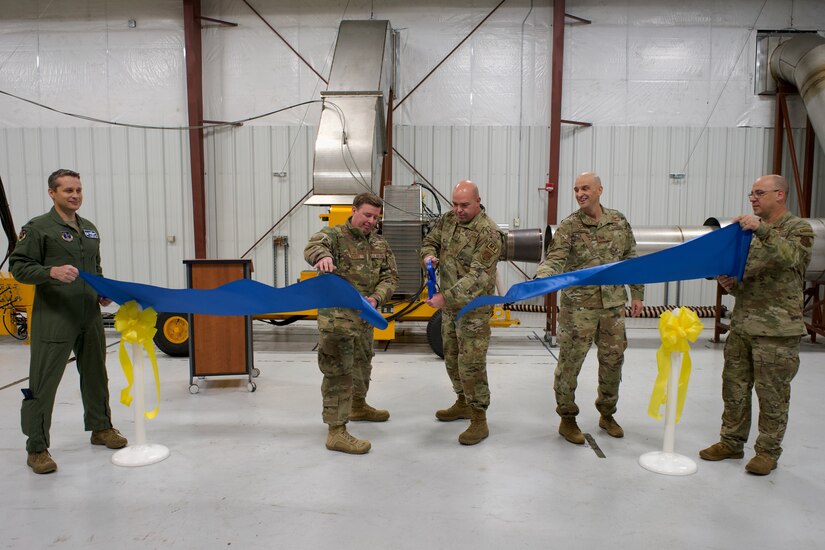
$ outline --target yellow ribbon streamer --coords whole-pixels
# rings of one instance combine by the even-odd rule
[[[676,423],[681,417],[691,371],[691,360],[689,354],[690,347],[688,342],[695,342],[704,327],[695,312],[683,306],[679,310],[677,315],[668,309],[661,315],[658,326],[662,343],[657,352],[658,374],[649,403],[648,414],[655,419],[661,419],[660,408],[667,403],[667,385],[670,374],[671,360],[671,353],[682,352],[682,361],[681,370],[678,382],[678,393]]]
[[[153,340],[156,330],[157,313],[151,308],[146,309],[141,311],[135,301],[129,301],[121,306],[115,315],[115,329],[121,333],[121,339],[119,353],[120,362],[129,385],[121,391],[120,402],[129,407],[132,401],[131,390],[134,380],[132,364],[124,343],[141,344],[146,351],[152,365],[157,393],[157,405],[153,411],[143,413],[147,419],[152,419],[158,414],[160,399],[160,385],[157,361]]]

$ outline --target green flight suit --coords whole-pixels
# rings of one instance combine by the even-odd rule
[[[70,227],[53,208],[48,213],[33,219],[24,226],[19,241],[10,258],[11,272],[19,282],[36,285],[32,317],[29,387],[31,394],[24,399],[21,410],[22,432],[28,436],[26,447],[28,452],[37,452],[50,448],[49,433],[56,392],[71,352],[76,354],[84,412],[85,431],[105,430],[112,427],[109,403],[108,380],[105,364],[106,346],[97,292],[79,278],[69,284],[50,278],[50,267],[72,265],[83,271],[101,275],[99,247],[100,241],[97,228],[89,221],[76,215],[78,229]]]

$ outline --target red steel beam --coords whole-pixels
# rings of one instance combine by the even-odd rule
[[[189,130],[190,164],[192,188],[195,254],[196,259],[206,259],[205,186],[203,115],[202,54],[201,26],[200,22],[201,8],[201,0],[183,0],[185,43],[185,53],[187,84],[188,125],[193,128]]]
[[[553,184],[553,189],[548,191],[547,225],[553,225],[557,223],[558,213],[558,195],[560,155],[560,141],[564,43],[565,7],[565,0],[555,0],[553,12],[552,49],[550,118],[549,183]],[[545,296],[546,314],[546,331],[552,335],[556,335],[557,318],[556,307],[556,293]]]

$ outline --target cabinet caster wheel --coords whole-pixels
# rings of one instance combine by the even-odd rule
[[[260,369],[259,369],[256,367],[252,369],[251,374],[253,378],[255,378],[259,377],[260,373]]]
[[[189,393],[194,395],[195,394],[199,393],[199,386],[196,384],[191,384],[189,387]]]
[[[257,388],[256,384],[253,382],[249,382],[247,386],[249,392],[255,392]]]

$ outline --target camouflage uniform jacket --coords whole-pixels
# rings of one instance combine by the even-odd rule
[[[438,258],[440,290],[444,296],[447,310],[456,311],[478,296],[493,294],[495,289],[496,271],[501,248],[501,235],[497,226],[482,208],[481,212],[467,223],[461,223],[455,213],[451,211],[441,217],[430,232],[424,239],[420,253],[422,260],[430,255]]]
[[[621,212],[602,207],[602,216],[598,222],[580,210],[575,212],[563,220],[555,232],[545,259],[538,269],[536,277],[545,277],[615,262],[635,257],[635,239],[630,225]],[[562,291],[561,305],[578,307],[599,308],[607,308],[625,305],[627,298],[627,293],[624,285],[610,285],[606,286],[582,286],[568,287]],[[632,300],[644,300],[644,285],[630,285]]]
[[[311,237],[304,251],[304,257],[309,264],[314,266],[322,258],[331,257],[335,266],[335,273],[344,278],[366,297],[373,297],[380,305],[390,299],[398,283],[398,272],[394,256],[386,240],[374,230],[367,236],[359,229],[352,226],[350,217],[345,224],[325,228]],[[320,330],[347,329],[347,325],[363,322],[354,310],[338,308],[319,309],[318,322]]]
[[[736,298],[731,320],[731,329],[741,333],[756,336],[794,336],[807,334],[802,316],[804,275],[811,258],[814,235],[810,225],[806,221],[787,212],[773,224],[762,222],[754,233],[749,250],[743,281],[737,283],[729,292]]]

